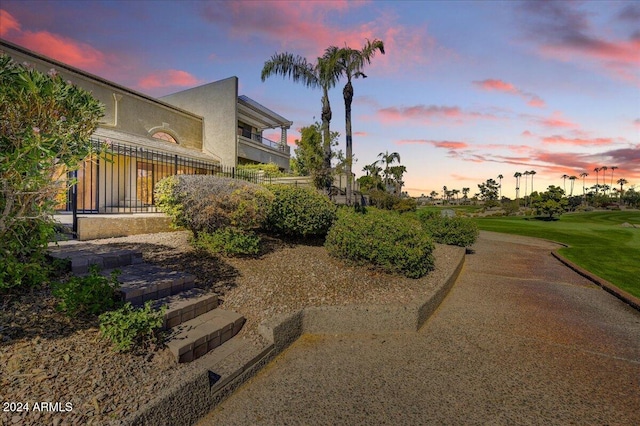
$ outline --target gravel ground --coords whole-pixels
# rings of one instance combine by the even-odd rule
[[[123,418],[154,397],[159,389],[175,382],[196,364],[176,364],[166,348],[152,348],[141,354],[115,354],[100,336],[95,318],[83,318],[73,322],[54,309],[55,301],[45,287],[18,298],[0,298],[0,425],[83,424],[103,424]],[[188,231],[135,236],[93,241],[98,244],[109,244],[141,250],[146,262],[196,274],[196,286],[214,291],[220,295],[221,308],[235,311],[244,315],[247,321],[239,337],[252,340],[260,339],[256,328],[262,321],[277,314],[296,311],[308,306],[362,304],[405,303],[413,300],[442,280],[455,265],[454,247],[435,245],[436,269],[422,279],[414,280],[354,266],[348,266],[328,256],[321,244],[300,245],[273,239],[266,239],[264,253],[258,258],[222,258],[195,251],[188,244]]]

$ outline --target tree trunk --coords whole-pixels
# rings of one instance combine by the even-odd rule
[[[346,183],[346,199],[347,205],[352,205],[352,134],[351,111],[351,106],[353,98],[353,87],[350,80],[348,81],[343,90],[343,94],[345,103],[345,115],[346,137],[346,174],[347,178]]]
[[[331,148],[330,125],[332,114],[329,101],[327,88],[323,88],[322,107],[322,115],[321,113],[323,132],[324,160],[323,175],[322,177],[327,195],[330,194],[332,182],[331,175],[331,159],[332,155]]]

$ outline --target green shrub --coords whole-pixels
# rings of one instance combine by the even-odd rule
[[[398,213],[415,212],[417,209],[417,202],[412,198],[408,198],[400,198],[393,206],[393,210],[400,212]]]
[[[394,210],[402,213],[407,212],[416,211],[417,207],[417,203],[413,198],[401,197],[394,195],[382,190],[374,189],[369,192],[370,204],[375,207],[386,210]]]
[[[101,334],[112,342],[116,352],[127,352],[133,349],[158,340],[158,331],[162,327],[164,314],[166,310],[166,306],[159,310],[152,309],[151,305],[151,301],[145,303],[144,308],[133,308],[131,304],[127,303],[118,310],[103,313],[99,318],[100,322],[100,330]]]
[[[434,268],[434,259],[432,253],[434,247],[431,239],[422,228],[419,222],[413,217],[371,208],[364,214],[355,212],[351,209],[339,209],[338,218],[326,237],[325,247],[331,255],[360,264],[371,265],[391,273],[399,273],[411,278],[419,278]]]
[[[231,226],[241,229],[248,230],[259,228],[266,218],[274,196],[271,192],[262,186],[239,180],[208,175],[178,175],[165,178],[157,183],[155,188],[156,202],[158,208],[169,215],[172,219],[175,225],[185,227],[190,230],[196,235],[200,232],[207,232],[212,233],[219,229]]]
[[[260,237],[251,231],[245,231],[230,227],[216,230],[212,233],[202,232],[194,239],[194,246],[215,254],[222,254],[226,256],[247,255],[254,255],[259,253],[260,249]]]
[[[90,138],[102,115],[104,106],[87,91],[67,82],[54,69],[45,74],[26,64],[18,64],[5,54],[0,54],[0,271],[0,292],[23,286],[39,285],[48,279],[49,272],[45,255],[55,224],[51,218],[59,195],[69,188],[70,182],[62,171],[77,170],[79,164],[92,150]]]
[[[470,246],[477,240],[478,234],[478,229],[476,223],[468,219],[460,217],[444,217],[435,212],[419,211],[417,214],[426,232],[433,237],[434,241],[441,244],[454,245],[464,247]]]
[[[265,224],[265,229],[284,235],[296,237],[319,236],[325,236],[336,218],[336,206],[327,196],[312,188],[307,188],[284,185],[268,185],[269,189],[275,196]]]
[[[52,294],[60,300],[56,307],[59,310],[64,312],[69,316],[76,316],[80,314],[88,314],[97,315],[114,308],[119,304],[116,292],[120,285],[117,279],[118,272],[115,271],[108,277],[101,275],[97,267],[93,266],[88,276],[74,276],[65,282],[53,284]]]

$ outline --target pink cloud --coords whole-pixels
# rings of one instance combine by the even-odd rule
[[[491,91],[497,91],[520,96],[526,99],[529,106],[538,107],[545,107],[545,102],[540,97],[534,94],[526,92],[516,87],[512,84],[498,79],[488,79],[480,81],[474,81],[473,84],[484,90]]]
[[[468,143],[463,142],[451,141],[438,141],[419,139],[410,139],[408,140],[400,140],[395,143],[398,145],[425,144],[430,144],[437,148],[454,149],[461,149],[469,147]]]
[[[64,63],[86,70],[95,72],[103,68],[106,64],[106,60],[105,56],[102,52],[88,44],[45,31],[35,32],[25,31],[13,38],[16,43],[34,51],[38,52]]]
[[[600,68],[617,79],[628,81],[636,85],[640,85],[637,69],[640,64],[640,39],[635,32],[627,39],[614,38],[609,34],[604,35],[598,33],[600,26],[593,22],[588,11],[581,10],[581,4],[576,2],[523,2],[518,6],[525,12],[521,15],[524,21],[521,26],[529,35],[531,41],[536,44],[541,55],[565,62],[572,62],[581,67],[585,66]]]
[[[379,39],[384,41],[386,54],[377,56],[370,66],[391,71],[395,71],[407,63],[419,65],[450,58],[456,55],[438,43],[436,39],[429,35],[425,26],[407,26],[398,23],[398,17],[392,12],[380,10],[375,19],[365,22],[354,20],[346,27],[335,24],[336,18],[358,9],[366,3],[362,1],[313,1],[296,3],[294,8],[289,1],[249,2],[230,2],[203,3],[201,15],[208,21],[217,26],[226,27],[230,36],[235,38],[250,39],[257,37],[269,40],[280,45],[279,51],[288,51],[312,59],[321,55],[327,46],[348,46],[359,48],[368,40]],[[351,16],[359,16],[355,12]]]
[[[184,87],[193,86],[202,83],[202,81],[186,71],[176,70],[171,69],[169,70],[163,70],[148,75],[140,79],[138,86],[144,89],[150,89],[170,87]]]
[[[569,121],[562,117],[562,113],[558,112],[554,112],[551,117],[540,119],[538,121],[542,126],[553,128],[568,128],[577,127],[576,124]]]
[[[353,132],[353,136],[365,137],[369,135],[367,134],[369,133],[365,132],[359,131],[361,132]]]
[[[379,119],[386,123],[403,121],[408,120],[420,121],[424,124],[440,123],[446,120],[452,121],[456,124],[460,124],[466,121],[477,119],[497,119],[496,115],[472,111],[467,112],[456,106],[420,105],[405,107],[388,107],[379,109],[377,112]]]
[[[485,90],[493,90],[516,94],[520,92],[510,83],[505,82],[501,80],[493,79],[487,79],[482,81],[475,81],[472,83],[478,86]]]
[[[0,9],[0,36],[4,36],[11,31],[20,31],[21,27],[17,19],[4,9]]]
[[[542,142],[546,144],[562,144],[582,146],[607,145],[613,144],[614,140],[611,138],[593,138],[589,139],[583,138],[567,138],[557,135],[547,137],[543,137]]]

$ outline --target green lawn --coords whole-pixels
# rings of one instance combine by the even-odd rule
[[[545,221],[527,217],[511,217],[473,218],[481,230],[500,232],[543,238],[564,243],[571,247],[558,250],[563,256],[593,273],[607,280],[636,297],[640,297],[640,228],[625,227],[621,226],[624,222],[640,226],[640,212],[635,211],[573,213],[562,215],[558,221]]]

